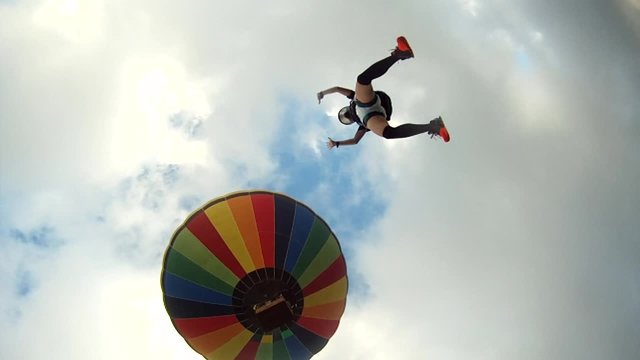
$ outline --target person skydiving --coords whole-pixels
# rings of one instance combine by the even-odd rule
[[[405,138],[424,133],[434,136],[439,136],[446,142],[450,142],[450,136],[440,115],[426,124],[404,124],[394,127],[389,124],[392,112],[392,103],[390,97],[382,91],[374,91],[371,81],[385,74],[389,68],[399,60],[406,60],[414,57],[413,51],[405,37],[401,36],[397,38],[397,45],[389,56],[373,64],[357,77],[355,91],[337,86],[321,91],[317,95],[319,104],[324,96],[337,92],[352,100],[350,104],[342,108],[338,114],[339,121],[346,126],[357,122],[359,126],[353,138],[346,140],[336,141],[330,138],[327,144],[328,149],[345,145],[356,145],[369,130],[377,135],[387,139]]]

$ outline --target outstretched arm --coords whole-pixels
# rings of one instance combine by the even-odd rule
[[[347,145],[356,145],[367,132],[368,131],[365,127],[360,127],[356,132],[353,138],[348,140],[336,141],[330,138],[327,144],[328,149],[330,149],[334,147],[334,146],[337,147]]]
[[[352,90],[337,86],[321,91],[317,94],[318,102],[320,103],[323,97],[326,95],[338,92],[339,93],[351,99],[355,96],[355,92]]]

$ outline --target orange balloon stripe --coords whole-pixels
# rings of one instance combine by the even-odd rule
[[[245,243],[253,262],[257,268],[264,268],[264,263],[260,241],[251,198],[247,196],[237,196],[228,199],[227,201],[231,210],[241,235]]]
[[[339,324],[339,321],[335,320],[315,319],[317,318],[300,317],[298,323],[301,326],[321,337],[328,339],[335,333]]]
[[[245,329],[237,335],[211,353],[205,355],[209,359],[215,360],[222,359],[233,359],[237,357],[242,350],[250,341],[254,334],[254,333],[249,331]]]
[[[304,307],[302,317],[306,317],[319,319],[332,320],[339,320],[344,312],[346,303],[344,300],[334,302],[330,303],[311,307]]]
[[[247,273],[254,271],[256,267],[252,260],[246,245],[243,240],[230,208],[228,201],[222,201],[211,205],[203,210],[227,246]]]
[[[188,343],[201,354],[209,354],[222,346],[240,333],[246,330],[242,324],[236,322],[236,323],[221,329],[195,338],[187,339]]]
[[[224,316],[218,316],[195,318],[174,318],[173,321],[179,333],[186,338],[195,338],[215,331],[231,325],[238,322],[236,315],[226,315]]]

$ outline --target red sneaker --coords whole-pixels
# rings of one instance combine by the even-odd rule
[[[431,131],[427,132],[431,135],[432,139],[435,136],[440,136],[445,142],[449,142],[450,140],[450,136],[447,129],[446,128],[442,119],[441,116],[440,116],[435,119],[429,122],[431,123],[428,124],[436,126],[438,128],[437,133],[434,129],[434,131]]]
[[[401,36],[397,38],[397,45],[395,49],[393,50],[392,55],[394,55],[403,60],[414,57],[414,54],[408,42],[404,36]]]
[[[444,142],[449,142],[450,140],[450,136],[446,127],[442,127],[439,132],[439,135],[443,138]]]

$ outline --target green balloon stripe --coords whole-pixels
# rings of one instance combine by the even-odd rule
[[[228,284],[209,273],[178,252],[172,250],[167,254],[166,269],[168,272],[191,282],[227,295],[232,296],[233,294],[234,288]]]
[[[273,343],[261,343],[257,353],[256,356],[256,360],[272,360],[273,358]]]
[[[239,280],[237,276],[230,270],[216,257],[210,252],[208,248],[204,245],[185,227],[178,233],[172,246],[177,251],[195,264],[214,276],[223,281],[232,287],[235,287]]]
[[[316,218],[314,221],[313,225],[307,240],[292,273],[293,277],[299,278],[304,272],[314,259],[331,234],[329,229],[324,222]]]
[[[298,282],[301,288],[303,288],[324,271],[341,253],[339,245],[337,241],[333,235],[330,235],[329,239],[325,243],[311,263],[300,277],[298,277]]]
[[[284,360],[291,360],[291,356],[290,356],[288,351],[284,340],[282,339],[278,339],[280,340],[274,341],[273,352],[273,359]]]

